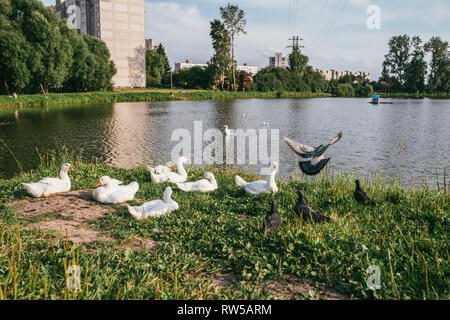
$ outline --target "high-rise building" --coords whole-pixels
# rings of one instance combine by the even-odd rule
[[[144,0],[56,0],[56,4],[53,9],[61,19],[68,18],[77,29],[80,35],[87,33],[92,36],[102,39],[106,44],[111,54],[111,58],[114,62],[118,73],[113,78],[114,87],[145,87],[146,82],[145,57],[145,27]]]
[[[288,64],[287,57],[283,57],[281,52],[275,52],[274,57],[269,57],[269,66],[272,67],[279,67],[286,68]]]

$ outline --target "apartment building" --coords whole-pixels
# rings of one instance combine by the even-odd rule
[[[356,72],[345,70],[347,71],[343,71],[333,70],[335,69],[328,70],[316,69],[316,71],[320,73],[324,76],[326,80],[330,81],[331,80],[336,80],[346,75],[360,76],[369,81],[370,81],[370,74],[369,72],[357,71]]]
[[[274,57],[269,57],[269,67],[279,67],[286,68],[288,65],[288,58],[283,56],[281,52],[275,52]]]
[[[75,26],[80,35],[86,34],[102,39],[106,44],[111,54],[111,58],[114,62],[117,69],[117,73],[113,79],[114,87],[118,88],[123,87],[145,87],[145,27],[144,0],[56,0],[56,5],[51,7],[61,19],[69,19],[71,24]]]

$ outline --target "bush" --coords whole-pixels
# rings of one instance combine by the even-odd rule
[[[354,87],[353,89],[352,85],[346,83],[342,83],[337,85],[337,96],[342,97],[353,97],[355,94]]]

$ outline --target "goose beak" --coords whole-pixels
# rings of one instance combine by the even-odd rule
[[[69,169],[69,170],[73,171],[74,170],[72,166],[70,164]]]
[[[99,180],[96,184],[96,186],[100,186],[101,184],[101,182]]]

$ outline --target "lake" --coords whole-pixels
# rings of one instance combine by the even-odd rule
[[[232,129],[255,129],[260,140],[263,135],[259,130],[266,129],[262,121],[269,123],[267,136],[270,151],[274,142],[279,144],[280,178],[301,174],[297,163],[299,159],[280,137],[284,135],[311,146],[329,142],[340,131],[344,132],[342,139],[328,149],[326,156],[331,158],[329,165],[337,171],[343,169],[364,175],[371,171],[383,171],[385,177],[402,176],[402,184],[409,185],[412,176],[415,182],[420,182],[425,176],[428,183],[436,185],[436,168],[442,184],[443,169],[449,165],[450,144],[449,140],[450,100],[412,99],[392,99],[392,104],[371,105],[368,98],[315,98],[310,99],[254,99],[115,103],[25,108],[18,110],[18,120],[14,109],[0,110],[0,137],[7,145],[26,171],[39,166],[39,155],[66,147],[73,152],[82,154],[85,159],[96,157],[108,164],[127,168],[142,164],[159,164],[170,159],[172,151],[179,141],[172,141],[171,137],[175,130],[182,129],[191,135],[191,152],[195,145],[194,121],[201,121],[201,134],[214,127],[222,131],[225,124]],[[19,173],[18,165],[5,145],[0,142],[0,177],[9,178]],[[266,163],[257,162],[253,165],[238,165],[238,167],[258,173],[261,167],[267,167]],[[203,150],[211,142],[203,141],[199,147]],[[278,132],[277,137],[271,144],[270,135]],[[234,150],[235,159],[243,154]],[[223,143],[227,149],[230,143],[229,139]],[[232,135],[231,144],[236,142]]]

